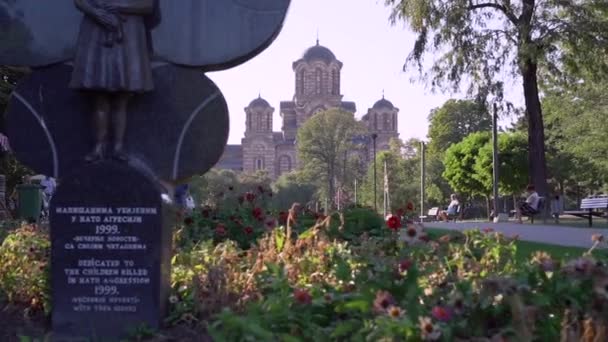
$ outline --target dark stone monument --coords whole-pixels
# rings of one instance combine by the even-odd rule
[[[51,207],[51,219],[53,223],[51,234],[53,266],[52,270],[53,314],[54,338],[60,340],[63,336],[76,337],[103,337],[117,338],[129,335],[133,329],[143,324],[150,328],[158,328],[161,324],[169,290],[171,249],[171,211],[170,202],[154,178],[122,163],[110,162],[101,162],[81,166],[65,177],[54,198]]]
[[[174,186],[196,174],[203,174],[219,160],[228,137],[228,115],[226,103],[220,91],[202,72],[225,69],[244,63],[268,47],[280,31],[290,0],[0,0],[0,64],[34,66],[33,73],[17,87],[10,101],[7,116],[7,132],[17,157],[36,171],[59,179],[59,186],[51,204],[53,337],[59,341],[81,338],[92,340],[119,340],[141,326],[158,329],[165,314],[170,274],[172,190]]]

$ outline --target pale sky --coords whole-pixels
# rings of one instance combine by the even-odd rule
[[[330,49],[343,64],[341,89],[345,101],[354,101],[357,106],[356,118],[360,118],[381,97],[384,88],[386,98],[399,108],[399,130],[401,139],[406,140],[411,137],[426,138],[428,126],[427,117],[431,109],[441,106],[449,97],[462,97],[462,95],[432,94],[422,83],[409,81],[418,74],[415,70],[402,71],[405,59],[413,47],[415,35],[402,24],[392,26],[388,20],[390,12],[382,0],[292,0],[283,30],[271,46],[261,54],[247,63],[233,69],[207,74],[223,92],[229,107],[231,123],[229,144],[240,144],[245,128],[245,108],[259,93],[275,108],[274,119],[274,131],[280,131],[279,102],[293,99],[295,84],[292,63],[301,58],[304,51],[315,44],[318,29],[320,44]]]

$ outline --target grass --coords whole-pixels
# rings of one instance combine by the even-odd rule
[[[520,240],[516,242],[517,247],[516,258],[517,262],[527,262],[532,254],[537,251],[543,251],[547,253],[557,260],[575,258],[580,256],[589,249],[584,248],[561,246]],[[435,239],[447,234],[454,233],[454,231],[442,229],[428,228],[426,230],[431,237]]]

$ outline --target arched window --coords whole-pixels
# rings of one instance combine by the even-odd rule
[[[373,124],[374,130],[378,130],[378,114],[376,113],[374,113],[374,122]]]
[[[269,131],[273,130],[272,129],[271,116],[269,113],[267,116],[266,130]]]
[[[264,170],[264,158],[262,157],[257,157],[255,160],[255,171]]]
[[[383,116],[383,130],[386,131],[387,131],[391,130],[392,125],[391,120],[391,115],[387,113],[384,113]]]
[[[300,70],[298,73],[298,77],[297,75],[298,81],[297,90],[296,90],[298,94],[303,94],[304,92],[305,86],[304,88],[305,75],[304,70]]]
[[[318,69],[317,67],[315,75],[316,79],[315,86],[316,90],[316,94],[321,94],[322,92],[322,71],[319,67]]]
[[[292,165],[290,156],[286,155],[282,155],[284,156],[279,157],[279,175],[286,173],[291,171],[292,167]]]
[[[332,94],[335,95],[339,95],[340,91],[339,86],[340,88],[340,85],[339,74],[337,70],[332,70]]]
[[[263,119],[262,115],[256,114],[256,131],[262,131],[263,129]]]

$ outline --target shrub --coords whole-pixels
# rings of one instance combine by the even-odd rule
[[[24,225],[10,232],[0,246],[0,290],[10,302],[26,306],[30,309],[42,309],[46,313],[50,312],[49,291],[49,276],[50,242],[47,230],[34,225]]]

